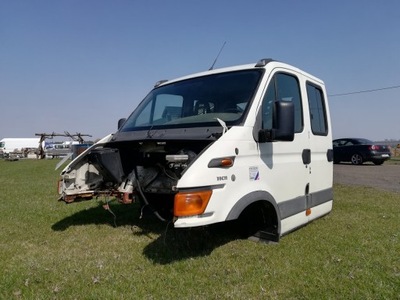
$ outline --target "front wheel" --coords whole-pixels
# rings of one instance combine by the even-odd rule
[[[361,155],[357,153],[356,153],[352,155],[351,159],[351,163],[354,165],[361,165],[363,163],[363,159]]]

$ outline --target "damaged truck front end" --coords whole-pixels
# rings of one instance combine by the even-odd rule
[[[164,83],[155,87],[130,116],[127,120],[120,120],[118,132],[106,137],[88,149],[74,160],[62,171],[59,186],[60,200],[71,203],[103,196],[116,198],[123,203],[140,202],[142,207],[149,206],[161,220],[165,220],[203,214],[215,187],[220,187],[221,183],[211,178],[214,167],[227,168],[231,167],[233,150],[222,150],[220,161],[209,163],[213,159],[197,164],[199,180],[192,181],[193,175],[189,175],[186,184],[179,183],[186,171],[217,141],[232,127],[243,123],[263,73],[262,69],[220,71],[212,71],[204,74]]]
[[[144,206],[149,205],[160,219],[169,220],[173,218],[174,200],[177,191],[176,186],[184,171],[197,156],[213,140],[199,141],[170,141],[142,139],[127,141],[121,141],[115,142],[113,136],[110,136],[89,149],[63,170],[61,175],[60,188],[61,199],[67,203],[82,201],[103,196],[116,198],[122,203],[127,204],[138,201]]]

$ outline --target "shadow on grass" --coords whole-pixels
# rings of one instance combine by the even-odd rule
[[[243,238],[239,235],[239,231],[235,222],[225,222],[204,227],[181,229],[174,229],[171,225],[155,240],[144,248],[143,254],[154,262],[160,264],[168,264],[177,261],[184,260],[196,257],[201,257],[210,255],[213,250],[232,241]]]
[[[106,210],[101,203],[98,206],[84,209],[69,216],[63,219],[52,225],[52,229],[56,231],[63,231],[67,229],[72,226],[77,226],[94,224],[99,225],[108,224],[115,227],[129,225],[133,225],[134,220],[139,218],[138,205],[135,204],[131,205],[125,205],[114,203],[109,205],[110,210]]]
[[[239,227],[236,222],[226,222],[204,227],[181,229],[174,229],[172,223],[162,222],[149,211],[145,211],[143,218],[140,218],[140,208],[138,204],[127,205],[115,204],[110,204],[110,208],[113,214],[106,210],[99,204],[98,206],[89,208],[75,213],[59,221],[52,225],[53,231],[65,231],[71,226],[94,225],[102,225],[106,224],[117,227],[128,226],[132,226],[132,234],[136,236],[152,236],[157,235],[159,236],[146,246],[143,250],[143,254],[155,263],[162,264],[168,264],[177,261],[198,257],[207,256],[215,249],[234,240],[241,239]]]

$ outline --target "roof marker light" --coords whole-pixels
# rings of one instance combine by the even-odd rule
[[[268,64],[268,63],[274,61],[270,58],[265,58],[267,59],[263,59],[259,60],[255,66],[256,67],[263,67]]]
[[[155,88],[164,83],[168,81],[169,80],[159,80],[161,81],[157,81],[154,86]]]

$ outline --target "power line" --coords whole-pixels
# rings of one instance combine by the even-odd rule
[[[367,93],[380,91],[384,90],[395,89],[400,88],[400,85],[395,85],[397,86],[393,86],[387,87],[374,89],[366,90],[357,91],[344,93],[340,93],[336,94],[328,95],[330,97],[334,97],[350,95],[354,94]]]

